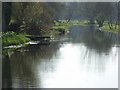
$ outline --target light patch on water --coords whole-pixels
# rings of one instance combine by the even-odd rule
[[[38,44],[40,42],[38,41],[31,41],[27,43],[25,44]]]
[[[54,71],[48,70],[46,71],[48,72],[42,71],[38,71],[39,72],[38,75],[39,78],[38,83],[40,80],[40,87],[45,88],[118,88],[118,61],[117,57],[118,57],[117,51],[117,47],[113,47],[108,55],[104,54],[101,54],[101,55],[93,50],[92,52],[91,50],[89,51],[83,44],[79,44],[65,43],[67,44],[63,44],[57,53],[58,54],[55,58],[54,56],[53,59],[52,63],[54,63]],[[38,66],[38,70],[39,70],[39,68],[44,68],[45,66],[45,62],[44,62],[42,63],[41,63],[40,67]],[[86,53],[86,50],[88,50],[88,53]],[[44,65],[42,64],[44,63]],[[50,68],[49,66],[48,68]]]

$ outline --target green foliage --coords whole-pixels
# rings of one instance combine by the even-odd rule
[[[25,37],[25,34],[19,34],[12,32],[6,32],[8,33],[3,33],[2,36],[2,41],[3,47],[6,46],[13,45],[17,45],[22,44],[26,42],[30,41],[30,39]]]

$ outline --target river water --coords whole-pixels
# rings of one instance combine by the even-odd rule
[[[30,45],[16,50],[16,51],[9,53],[4,57],[3,58],[3,88],[9,87],[18,88],[29,88],[27,87],[36,88],[118,88],[118,54],[119,44],[117,40],[114,36],[110,35],[106,35],[106,34],[102,32],[97,30],[98,29],[94,26],[84,26],[86,27],[78,26],[72,26],[74,27],[70,27],[70,33],[66,35],[58,36],[55,39],[55,40],[48,45]]]

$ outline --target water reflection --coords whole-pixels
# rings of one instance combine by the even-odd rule
[[[116,60],[117,60],[116,56],[114,56],[115,52],[114,51],[112,52],[113,54],[109,59],[108,57],[110,56],[106,56],[102,55],[98,57],[96,55],[98,55],[93,52],[94,56],[92,57],[94,58],[90,59],[88,58],[90,57],[84,57],[87,55],[82,52],[85,48],[83,45],[75,45],[71,43],[70,43],[63,45],[59,50],[58,55],[60,55],[56,58],[58,58],[57,62],[58,62],[55,68],[57,69],[53,72],[49,72],[41,74],[41,70],[39,75],[39,77],[40,75],[43,81],[42,84],[43,86],[41,87],[49,87],[54,88],[52,87],[61,88],[59,87],[68,88],[66,87],[75,88],[83,88],[87,87],[90,88],[97,87],[95,88],[101,87],[105,88],[106,87],[117,87],[117,67],[119,66],[116,66],[117,61],[114,62],[113,59]],[[114,77],[114,79],[111,79],[111,77]]]
[[[40,86],[39,86],[41,81],[37,81],[39,80],[42,79],[37,76],[36,76],[38,72],[39,71],[43,71],[41,70],[46,71],[50,68],[52,70],[53,65],[51,65],[55,63],[52,63],[52,56],[55,56],[55,49],[57,49],[57,45],[55,48],[54,43],[52,45],[46,46],[41,45],[43,46],[36,45],[38,46],[31,45],[21,49],[19,49],[15,52],[11,56],[10,60],[12,61],[11,64],[12,67],[11,68],[13,72],[12,71],[13,81],[13,87],[38,87],[36,86],[42,87]],[[38,68],[38,69],[37,71],[37,66],[41,66],[39,65],[45,65],[45,67]],[[54,53],[53,51],[54,49]],[[41,52],[42,51],[44,52]]]
[[[4,73],[5,76],[3,80],[4,88],[6,84],[9,87],[14,87],[18,88],[23,87],[27,87],[52,88],[71,88],[102,88],[117,88],[118,86],[118,55],[117,51],[119,47],[116,47],[116,39],[113,34],[111,38],[102,32],[98,31],[96,31],[97,27],[93,26],[83,27],[75,26],[70,28],[70,33],[71,34],[60,37],[56,37],[56,40],[49,45],[30,45],[23,48],[17,50],[7,58],[7,61],[3,60],[3,63],[7,62],[8,63],[6,67],[3,67],[3,70],[6,70],[8,68],[10,73]],[[9,78],[7,78],[7,74],[8,75],[12,76]],[[6,78],[8,81],[10,82],[6,82]]]
[[[109,51],[116,40],[116,42],[118,42],[116,38],[117,38],[117,37],[112,40],[113,39],[108,37],[103,33],[105,32],[98,31],[96,26],[94,26],[90,27],[92,26],[84,27],[76,26],[78,27],[73,27],[69,30],[71,30],[70,37],[74,38],[73,39],[72,42],[76,43],[81,42],[79,43],[84,43],[85,45],[85,47],[86,45],[88,49],[93,49],[100,53],[101,53],[104,52],[102,53],[108,52],[109,52]]]
[[[12,86],[11,73],[11,68],[9,58],[8,54],[6,57],[3,57],[4,62],[2,64],[2,68],[4,68],[4,70],[2,70],[2,87],[7,87],[5,88],[10,87]]]

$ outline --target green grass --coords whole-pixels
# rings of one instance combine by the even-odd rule
[[[101,27],[102,30],[106,32],[107,32],[119,33],[120,32],[118,28],[118,25],[116,29],[114,28],[115,29],[110,29],[108,24],[106,23],[104,23],[103,27]],[[115,27],[115,24],[113,24],[113,27]]]
[[[68,23],[72,26],[73,25],[84,26],[88,25],[89,21],[87,20],[72,20]]]
[[[30,41],[30,39],[25,37],[25,34],[20,33],[18,34],[14,32],[5,32],[7,33],[2,33],[2,41],[3,47],[12,45],[16,45],[23,44],[29,41]]]
[[[57,25],[52,27],[53,30],[64,29],[66,31],[69,29],[70,25],[65,25],[67,24],[63,25]]]

